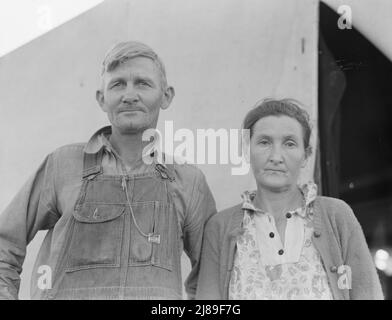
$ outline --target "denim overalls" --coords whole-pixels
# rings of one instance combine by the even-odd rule
[[[175,207],[171,198],[170,185],[174,180],[173,166],[155,163],[153,172],[140,174],[114,175],[103,174],[101,163],[104,149],[95,154],[84,154],[83,182],[75,209],[66,229],[66,240],[53,275],[53,288],[47,291],[47,299],[182,299],[181,252],[179,226]]]

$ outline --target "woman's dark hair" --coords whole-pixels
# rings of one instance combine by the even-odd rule
[[[243,122],[243,129],[250,129],[250,138],[253,134],[253,128],[255,123],[262,118],[269,116],[287,116],[292,118],[298,121],[301,125],[303,129],[303,133],[304,145],[305,149],[310,151],[309,144],[311,132],[311,128],[309,122],[309,116],[307,112],[303,109],[299,107],[300,103],[293,99],[284,99],[278,100],[270,99],[266,99],[257,103],[255,107],[248,112]]]

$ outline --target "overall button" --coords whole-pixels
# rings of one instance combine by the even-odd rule
[[[330,269],[331,272],[336,273],[338,269],[336,266],[331,266]]]
[[[272,232],[269,233],[270,238],[274,238],[274,233]]]
[[[318,238],[322,235],[321,234],[319,231],[315,231],[314,234],[315,237]]]
[[[286,216],[287,219],[289,219],[293,216],[292,215],[291,213],[287,213]]]
[[[284,250],[282,249],[281,248],[278,252],[279,255],[283,255],[284,254]]]

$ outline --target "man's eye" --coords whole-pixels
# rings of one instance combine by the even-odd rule
[[[148,82],[144,81],[140,81],[139,80],[138,85],[143,86],[150,86]]]
[[[119,87],[123,85],[124,84],[120,82],[116,82],[112,84],[111,87],[111,88],[115,88]]]

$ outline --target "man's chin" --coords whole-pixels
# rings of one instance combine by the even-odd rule
[[[127,126],[122,126],[119,128],[119,132],[122,134],[136,134],[144,132],[146,129],[147,128],[143,126],[133,125],[129,125]]]
[[[112,125],[116,127],[117,131],[122,134],[138,134],[142,133],[146,130],[150,128],[151,128],[151,126],[145,123],[129,122],[125,123],[113,124]]]

